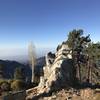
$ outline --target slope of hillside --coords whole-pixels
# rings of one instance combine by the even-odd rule
[[[7,79],[13,78],[15,69],[19,67],[22,68],[23,68],[26,78],[27,76],[31,77],[31,70],[29,66],[27,65],[25,65],[15,61],[4,60],[0,60],[0,64],[4,67],[3,68],[4,73],[3,71],[4,74],[4,78]]]

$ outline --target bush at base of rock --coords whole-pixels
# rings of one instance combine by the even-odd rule
[[[10,91],[11,87],[10,89],[10,84],[7,82],[3,82],[0,87],[1,87],[1,90],[4,91]]]
[[[25,87],[25,82],[21,80],[14,80],[11,84],[11,89],[14,91],[19,91],[24,89]]]

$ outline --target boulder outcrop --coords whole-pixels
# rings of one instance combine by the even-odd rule
[[[46,88],[48,92],[49,91],[52,89],[52,86],[54,90],[55,89],[59,87],[59,88],[69,86],[73,85],[72,84],[74,79],[73,79],[74,77],[73,70],[74,72],[73,68],[74,70],[72,63],[72,59],[71,50],[66,44],[62,44],[59,49],[55,54],[52,54],[51,52],[46,55],[46,65],[43,67],[44,75],[40,77],[40,80],[39,87],[41,87],[41,89],[44,88]]]

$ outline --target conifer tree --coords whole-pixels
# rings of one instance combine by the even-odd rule
[[[84,60],[85,56],[84,58],[84,52],[88,43],[91,41],[88,34],[88,36],[83,36],[83,30],[79,29],[81,30],[73,30],[73,31],[69,33],[67,42],[66,42],[71,49],[72,50],[72,54],[73,64],[76,70],[76,79],[77,77],[80,82],[81,82],[81,63],[84,63],[85,59]]]

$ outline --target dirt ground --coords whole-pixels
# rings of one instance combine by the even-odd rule
[[[100,89],[92,89],[88,88],[86,89],[82,89],[78,90],[72,89],[69,90],[63,89],[59,91],[53,92],[49,95],[45,93],[46,94],[37,94],[37,90],[36,89],[32,89],[29,93],[28,91],[29,95],[28,93],[26,100],[100,100]]]

